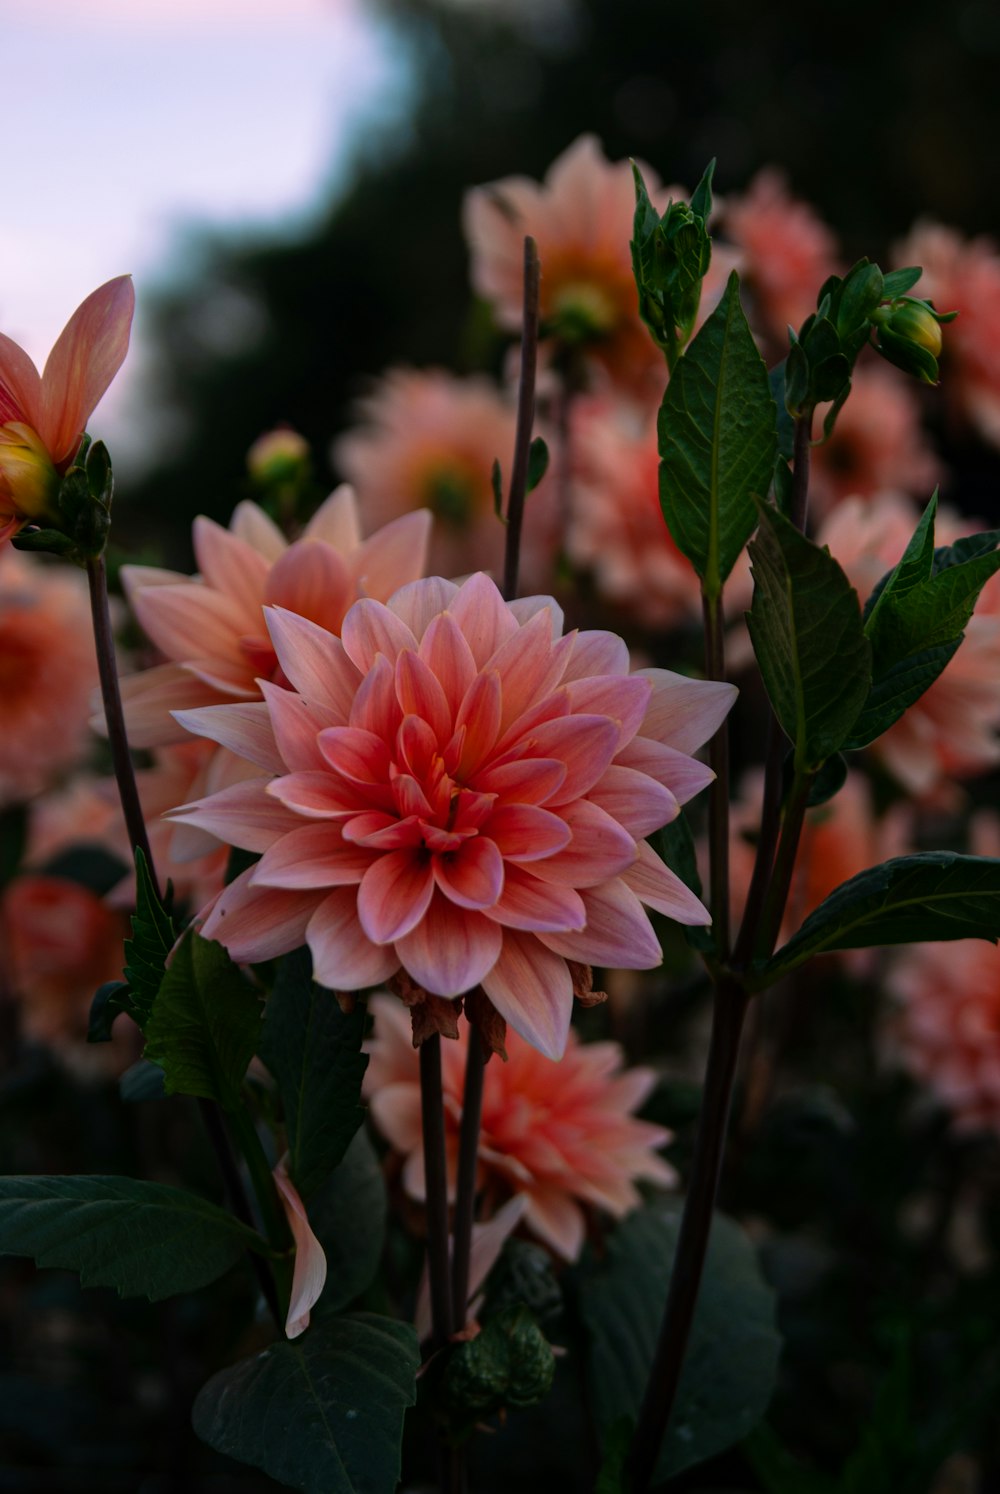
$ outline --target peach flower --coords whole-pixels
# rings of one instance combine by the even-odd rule
[[[574,995],[569,961],[644,969],[660,964],[661,949],[643,904],[685,923],[706,924],[709,914],[644,841],[710,780],[711,772],[688,755],[711,736],[732,705],[734,686],[689,680],[656,668],[629,676],[625,643],[606,632],[561,634],[562,614],[549,597],[506,603],[490,579],[477,573],[461,586],[435,577],[403,588],[387,604],[362,599],[345,616],[341,639],[292,613],[270,608],[267,623],[288,690],[265,682],[264,700],[179,713],[182,724],[256,762],[264,775],[177,811],[176,817],[264,856],[225,890],[204,918],[203,933],[224,943],[237,961],[262,961],[308,942],[319,983],[348,991],[381,983],[403,967],[416,983],[440,997],[457,996],[480,984],[510,1025],[552,1058],[563,1053]]]
[[[919,405],[910,382],[887,365],[862,362],[855,371],[851,396],[840,413],[830,440],[813,448],[810,472],[810,508],[821,517],[838,502],[852,495],[868,499],[889,490],[906,492],[926,501],[942,474],[941,466],[921,428]]]
[[[925,221],[917,224],[906,241],[895,250],[898,264],[921,264],[924,273],[915,293],[931,299],[939,310],[958,310],[958,319],[948,326],[944,340],[942,387],[946,398],[963,411],[989,442],[1000,444],[1000,255],[994,242],[984,238],[965,240],[957,231]]]
[[[701,618],[700,582],[691,564],[676,547],[665,522],[659,502],[659,458],[655,426],[637,427],[627,411],[594,399],[577,402],[572,429],[573,463],[570,518],[566,542],[567,554],[575,564],[592,570],[598,591],[605,599],[625,608],[650,628],[669,627]]]
[[[595,1207],[619,1218],[641,1201],[634,1183],[641,1178],[667,1187],[676,1183],[676,1174],[655,1152],[672,1138],[668,1131],[633,1117],[656,1083],[652,1069],[624,1069],[621,1048],[613,1042],[581,1044],[571,1028],[559,1071],[552,1070],[550,1060],[512,1031],[507,1038],[508,1063],[494,1058],[485,1069],[477,1187],[491,1195],[491,1208],[511,1195],[527,1197],[524,1222],[530,1231],[566,1261],[576,1260],[585,1238],[585,1207]],[[413,1198],[425,1198],[418,1055],[412,1044],[410,1016],[398,999],[378,995],[369,1002],[375,1022],[363,1092],[370,1105],[374,1122],[393,1148],[405,1157],[403,1183]],[[459,1040],[442,1043],[442,1074],[450,1193],[454,1195],[469,1026],[463,1021]]]
[[[725,233],[743,253],[745,277],[771,337],[787,348],[787,325],[797,328],[816,308],[818,292],[829,275],[838,271],[836,238],[809,205],[790,196],[781,173],[771,168],[758,173],[743,196],[727,198],[722,216]]]
[[[894,959],[885,983],[898,1008],[886,1025],[888,1044],[904,1067],[952,1113],[957,1131],[1000,1130],[1000,950],[985,940],[963,940],[910,946]]]
[[[145,633],[169,661],[123,680],[127,725],[132,746],[149,747],[184,739],[170,711],[235,700],[261,700],[259,678],[274,680],[278,663],[264,624],[263,606],[280,605],[336,632],[349,606],[361,595],[385,600],[395,589],[423,573],[430,517],[426,511],[408,514],[362,541],[356,501],[350,489],[341,486],[316,512],[299,540],[290,544],[258,505],[248,501],[238,504],[228,531],[204,516],[195,520],[193,539],[200,576],[193,578],[151,567],[124,566],[121,574],[128,598]]]
[[[79,763],[87,753],[90,740],[88,725],[91,694],[98,680],[86,582],[81,573],[50,565],[6,547],[0,554],[0,805],[27,798],[47,787],[62,773]]]
[[[25,351],[10,338],[0,333],[0,543],[28,521],[44,522],[55,517],[54,503],[59,477],[68,469],[80,445],[86,423],[120,367],[127,352],[135,297],[129,275],[111,280],[87,297],[74,313],[54,345],[41,376]]]
[[[353,485],[370,523],[383,524],[410,510],[426,506],[436,517],[427,564],[431,573],[454,576],[478,569],[502,575],[506,530],[496,516],[491,476],[494,459],[500,459],[506,495],[514,445],[516,418],[514,409],[486,377],[459,378],[442,370],[390,370],[359,405],[360,426],[339,438],[334,446],[334,463]],[[526,586],[533,588],[546,584],[557,543],[551,481],[546,479],[529,496],[526,504],[521,567]]]
[[[995,576],[983,589],[961,645],[938,679],[871,748],[909,792],[922,797],[946,788],[950,779],[975,776],[1000,763],[1000,578]],[[919,510],[898,496],[884,495],[866,504],[859,499],[848,499],[835,508],[817,535],[820,544],[827,544],[864,601],[883,574],[898,562],[919,520]],[[937,544],[950,544],[962,534],[975,532],[976,525],[940,510],[936,531]]]

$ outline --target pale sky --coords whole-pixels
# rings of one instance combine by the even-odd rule
[[[113,439],[142,364],[143,286],[170,275],[191,224],[277,228],[307,220],[360,126],[398,112],[406,71],[366,13],[364,0],[0,0],[4,55],[5,202],[0,221],[0,329],[19,340],[40,366],[70,313],[89,291],[118,273],[134,274],[139,308],[133,352],[90,429]]]

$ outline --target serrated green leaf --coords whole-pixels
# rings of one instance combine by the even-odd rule
[[[927,852],[893,859],[863,872],[838,887],[809,916],[794,937],[752,976],[755,989],[772,983],[814,956],[829,951],[915,942],[937,942],[980,937],[994,943],[1000,938],[1000,859],[970,856],[952,852]]]
[[[752,1243],[735,1223],[716,1213],[713,1222],[702,1284],[674,1411],[654,1474],[656,1484],[722,1451],[748,1434],[764,1414],[774,1387],[781,1342],[774,1323],[774,1296],[761,1277]],[[636,1418],[653,1356],[680,1225],[680,1208],[662,1203],[634,1210],[608,1237],[606,1256],[599,1262],[590,1257],[580,1269],[579,1307],[590,1338],[588,1369],[593,1404],[602,1441],[622,1418]]]
[[[370,1284],[377,1272],[385,1242],[387,1211],[386,1183],[380,1163],[367,1133],[363,1129],[355,1135],[335,1171],[310,1199],[308,1211],[311,1225],[323,1248],[327,1261],[327,1277],[321,1301],[325,1309],[340,1310],[350,1305]]]
[[[289,1152],[288,1171],[304,1199],[328,1180],[362,1121],[365,1111],[360,1102],[360,1089],[369,1058],[361,1052],[365,1021],[365,1003],[358,1001],[350,1015],[344,1015],[332,992],[312,982],[309,950],[303,949],[283,957],[268,1004],[260,1054],[276,1080],[284,1107]]]
[[[267,1250],[260,1237],[223,1210],[191,1193],[161,1184],[122,1177],[7,1177],[0,1177],[0,1254],[27,1256],[43,1267],[60,1267],[78,1272],[82,1286],[112,1286],[123,1296],[144,1296],[154,1301],[209,1284],[233,1266],[246,1249]]]
[[[234,1112],[241,1104],[240,1089],[248,1066],[260,1043],[261,1011],[259,996],[221,946],[190,931],[178,947],[164,977],[146,1028],[145,1058],[164,1069],[166,1093],[191,1095],[217,1101],[223,1108]]]
[[[994,551],[1000,543],[1000,529],[962,537],[949,546],[940,546],[935,549],[932,570],[932,575]]]
[[[157,898],[143,852],[136,847],[135,856],[136,878],[136,909],[131,919],[132,937],[124,942],[126,965],[123,973],[129,986],[129,1013],[144,1032],[162,981],[167,957],[176,940],[177,934],[172,921]]]
[[[675,542],[696,568],[707,596],[716,596],[757,523],[755,500],[766,495],[771,481],[777,444],[776,412],[765,368],[740,305],[738,276],[733,271],[720,304],[704,324],[673,371],[658,416],[661,509]]]
[[[759,533],[750,547],[755,592],[747,623],[765,685],[779,722],[794,747],[797,769],[812,772],[843,746],[870,690],[871,648],[864,634],[859,601],[844,572],[826,549],[815,545],[774,509],[761,504]]]
[[[393,1494],[400,1475],[402,1429],[405,1410],[415,1402],[419,1352],[415,1333],[411,1326],[369,1313],[340,1317],[321,1317],[295,1342],[283,1341],[214,1375],[199,1392],[191,1417],[196,1435],[220,1453],[264,1470],[270,1477],[305,1494]]]

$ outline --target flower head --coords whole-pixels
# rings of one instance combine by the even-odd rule
[[[552,599],[530,598],[507,605],[490,579],[477,573],[461,586],[435,577],[406,586],[385,604],[362,599],[345,616],[340,639],[295,614],[272,609],[267,620],[286,688],[263,681],[264,702],[180,712],[181,723],[258,763],[262,775],[177,811],[177,817],[263,856],[223,892],[204,919],[203,934],[224,943],[236,960],[264,960],[308,942],[318,982],[335,989],[361,989],[384,981],[401,968],[435,996],[455,997],[480,984],[504,1019],[550,1057],[563,1053],[574,992],[568,961],[646,969],[661,963],[661,949],[643,904],[687,924],[708,923],[707,911],[644,841],[712,778],[709,770],[688,755],[711,736],[733,703],[734,686],[690,680],[656,669],[629,676],[627,650],[620,638],[601,632],[561,634],[561,614]]]
[[[527,1198],[524,1221],[528,1229],[564,1259],[575,1260],[584,1241],[586,1205],[620,1217],[641,1200],[634,1183],[641,1178],[670,1187],[677,1177],[656,1151],[672,1138],[668,1131],[633,1116],[656,1083],[652,1069],[624,1069],[621,1048],[612,1042],[581,1044],[571,1029],[559,1071],[553,1071],[550,1061],[512,1031],[507,1038],[508,1062],[491,1061],[485,1069],[477,1190],[489,1192],[493,1208],[511,1194]],[[369,1006],[376,1019],[364,1089],[375,1125],[404,1158],[403,1185],[416,1199],[425,1197],[418,1058],[412,1044],[409,1014],[395,998],[375,996]],[[459,1041],[441,1044],[449,1184],[454,1190],[469,1026],[463,1022]]]
[[[73,314],[50,353],[41,376],[26,352],[10,338],[0,333],[0,540],[6,539],[27,520],[51,519],[59,476],[66,471],[76,453],[89,418],[120,367],[127,351],[134,306],[134,293],[130,277],[124,276],[111,280],[87,297]]]

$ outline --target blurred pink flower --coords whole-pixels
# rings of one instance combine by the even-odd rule
[[[362,540],[354,493],[342,486],[328,498],[309,522],[301,538],[290,544],[258,505],[245,500],[236,507],[229,530],[202,516],[194,522],[194,548],[200,575],[194,578],[147,566],[124,566],[121,574],[128,598],[144,631],[169,662],[123,679],[127,727],[133,747],[150,747],[185,738],[170,714],[173,710],[237,700],[261,700],[259,678],[276,679],[277,660],[264,623],[263,606],[279,605],[336,632],[349,606],[361,595],[383,600],[402,585],[423,573],[430,519],[426,511],[409,514]]]
[[[781,173],[771,168],[759,172],[743,195],[726,198],[722,214],[724,233],[743,253],[744,275],[770,336],[787,348],[787,325],[797,328],[816,307],[818,292],[829,275],[838,271],[836,238],[808,204],[790,196]]]
[[[898,1006],[884,1028],[888,1047],[911,1074],[928,1087],[940,1103],[953,1113],[955,1129],[964,1133],[984,1129],[1000,1132],[1000,949],[984,940],[964,940],[910,946],[893,959],[885,985]]]
[[[0,333],[0,543],[26,522],[51,518],[58,476],[66,471],[76,453],[88,419],[117,372],[127,353],[135,296],[129,275],[111,280],[87,297],[74,313],[54,345],[41,376],[24,350],[10,338]]]
[[[566,544],[569,557],[576,565],[591,568],[599,594],[655,629],[701,618],[700,582],[692,566],[675,546],[662,514],[659,499],[659,458],[655,425],[638,429],[628,412],[595,399],[578,401],[573,411],[571,508]]]
[[[825,515],[836,503],[852,495],[868,499],[890,490],[908,493],[926,501],[942,474],[941,465],[921,428],[919,404],[912,387],[901,374],[885,365],[862,362],[855,371],[851,396],[840,413],[830,440],[813,448],[810,472],[810,507],[817,516]]]
[[[523,1220],[530,1231],[566,1261],[578,1257],[585,1235],[585,1206],[593,1206],[619,1218],[641,1201],[634,1183],[641,1178],[667,1187],[677,1182],[674,1170],[655,1153],[672,1138],[668,1131],[633,1117],[656,1083],[654,1071],[644,1068],[624,1070],[622,1050],[613,1042],[581,1044],[571,1028],[560,1069],[512,1031],[507,1038],[508,1062],[493,1058],[485,1070],[477,1190],[489,1194],[491,1211],[512,1194],[528,1198]],[[378,995],[369,1002],[375,1022],[363,1092],[370,1105],[374,1124],[405,1159],[402,1182],[413,1198],[425,1198],[418,1053],[412,1045],[410,1014],[397,999]],[[469,1025],[462,1021],[459,1040],[441,1044],[449,1190],[454,1194]]]
[[[59,566],[51,566],[5,547],[0,553],[0,805],[27,798],[51,785],[57,777],[83,760],[91,740],[88,725],[91,693],[98,679],[86,582],[81,573]]]
[[[963,412],[989,442],[1000,445],[1000,253],[994,243],[986,238],[964,239],[957,231],[932,223],[917,223],[906,241],[894,251],[897,264],[923,266],[923,275],[914,293],[932,300],[939,311],[959,311],[958,318],[943,329],[942,388],[946,400]]]
[[[927,691],[871,748],[910,793],[922,797],[947,789],[949,780],[976,776],[1000,763],[1000,578],[995,576],[984,588],[957,653]],[[899,560],[919,520],[919,510],[899,496],[883,495],[866,504],[860,499],[845,500],[832,511],[817,536],[843,567],[864,602],[879,579]],[[942,510],[935,530],[938,545],[951,544],[962,534],[976,532],[976,524]]]
[[[442,370],[397,369],[390,370],[358,408],[362,424],[336,441],[333,460],[352,484],[369,522],[379,525],[420,506],[429,509],[435,517],[427,565],[430,573],[454,576],[482,569],[498,577],[502,574],[506,530],[495,514],[491,474],[495,458],[502,464],[505,498],[515,438],[516,413],[486,377],[459,378]],[[522,549],[522,570],[526,586],[532,589],[547,583],[557,542],[552,483],[547,478],[527,499]]]
[[[480,984],[510,1025],[552,1058],[564,1050],[574,985],[567,961],[631,968],[656,967],[663,956],[643,903],[683,923],[708,923],[706,910],[643,841],[710,780],[710,771],[688,755],[712,734],[733,703],[734,686],[689,680],[656,668],[630,677],[625,643],[607,632],[561,634],[562,614],[549,597],[505,603],[489,578],[477,573],[461,586],[434,577],[405,587],[386,604],[363,599],[344,618],[341,640],[294,613],[270,609],[267,623],[288,690],[264,683],[265,701],[179,713],[182,724],[254,760],[265,775],[177,811],[176,818],[264,856],[225,890],[204,918],[203,933],[224,943],[237,961],[261,961],[308,942],[318,982],[335,989],[360,989],[386,980],[402,966],[416,983],[435,995],[454,997]]]

